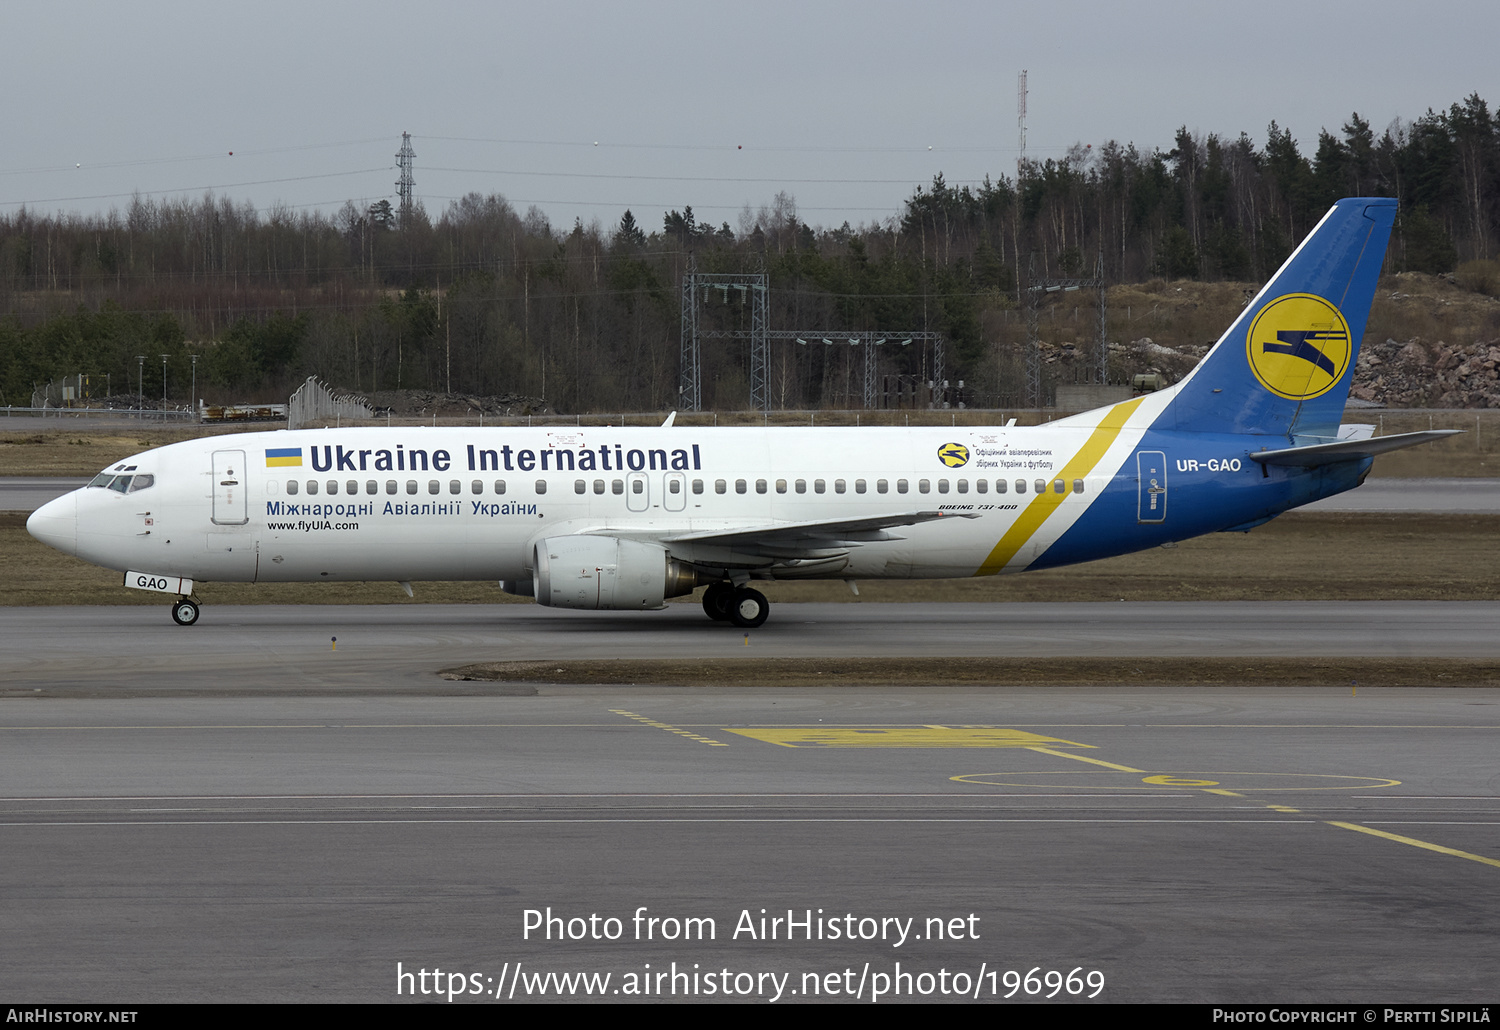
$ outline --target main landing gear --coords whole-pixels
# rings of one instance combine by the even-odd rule
[[[190,598],[184,597],[175,602],[172,607],[172,618],[178,625],[187,626],[193,625],[198,619],[200,612],[200,605]]]
[[[702,601],[705,614],[717,621],[728,621],[737,627],[749,629],[761,626],[767,619],[769,612],[769,603],[763,594],[749,587],[736,587],[728,582],[717,582],[708,587]]]

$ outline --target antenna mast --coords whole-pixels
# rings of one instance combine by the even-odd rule
[[[1017,161],[1017,185],[1021,180],[1025,161],[1026,141],[1027,72],[1024,68],[1019,74],[1017,102],[1018,108],[1018,141],[1019,151]]]

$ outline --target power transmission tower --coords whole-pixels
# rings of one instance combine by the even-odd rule
[[[412,210],[414,190],[414,177],[413,173],[415,153],[411,145],[409,132],[402,132],[403,141],[401,149],[396,155],[400,172],[400,178],[396,184],[399,201],[399,213],[401,229],[405,229],[409,227]]]
[[[752,408],[766,412],[770,409],[768,326],[769,276],[766,272],[734,274],[698,273],[691,255],[682,280],[681,332],[680,403],[685,411],[701,411],[702,396],[700,339],[749,339],[751,345],[750,380]],[[699,305],[713,289],[726,301],[731,288],[743,296],[750,306],[751,324],[750,330],[702,330],[699,326]]]

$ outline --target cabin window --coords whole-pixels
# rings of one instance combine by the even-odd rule
[[[864,494],[866,491],[866,481],[862,479],[855,480],[855,492],[858,494]]]
[[[957,492],[961,494],[967,494],[969,485],[967,479],[961,479],[957,481]]]
[[[1008,482],[1004,480],[997,480],[995,484],[995,492],[998,494],[1003,494],[1007,493],[1008,486]]]
[[[759,494],[764,494],[767,492],[768,486],[766,479],[756,479],[756,492]]]
[[[619,479],[614,479],[611,483],[611,492],[615,495],[623,495],[624,491],[624,481]]]
[[[294,496],[298,494],[299,490],[299,481],[291,480],[287,482],[286,487],[287,494]]]
[[[439,481],[433,480],[429,480],[428,485],[428,491],[429,495],[437,495],[440,491],[440,485]]]
[[[722,479],[715,480],[715,492],[719,494],[725,494],[727,489],[727,485],[726,481]]]
[[[704,491],[704,482],[700,479],[694,479],[692,482],[692,492],[696,495],[701,495]]]
[[[937,482],[937,489],[939,493],[944,494],[949,493],[949,481],[945,479],[939,479]]]
[[[398,489],[398,481],[390,480],[385,482],[385,491],[387,495],[393,495],[397,493]]]
[[[834,483],[835,493],[842,494],[846,492],[846,481],[842,479],[837,479]]]
[[[545,494],[547,491],[547,481],[539,478],[535,483],[535,492],[539,495]]]
[[[449,493],[452,495],[457,495],[461,493],[461,481],[455,479],[449,482]]]
[[[801,494],[806,494],[807,482],[803,479],[799,479],[795,481],[794,488],[796,493]]]
[[[319,491],[317,480],[309,480],[306,484],[306,492],[310,495],[317,495]]]
[[[786,494],[788,489],[788,482],[784,479],[778,479],[776,482],[776,492],[779,494]]]
[[[930,480],[922,479],[918,481],[918,491],[923,494],[929,493],[931,488]]]
[[[631,481],[631,492],[638,495],[644,492],[644,480],[640,478],[636,478]]]
[[[575,482],[575,493],[579,495],[585,494],[587,490],[587,482],[582,479],[577,479]]]
[[[672,478],[667,481],[668,492],[674,495],[679,495],[682,491],[682,484],[680,480],[676,478]]]
[[[596,479],[593,483],[593,492],[597,495],[603,495],[606,491],[606,482],[602,479]]]
[[[737,479],[735,483],[735,489],[738,494],[743,494],[747,493],[747,481],[743,479]]]
[[[818,494],[823,494],[826,490],[826,485],[825,481],[821,479],[814,480],[814,492]]]
[[[359,483],[353,479],[345,482],[345,492],[350,495],[357,495],[359,492]]]
[[[976,480],[975,487],[977,493],[982,494],[987,493],[988,487],[988,481],[984,480]]]
[[[1076,494],[1081,494],[1085,492],[1085,484],[1083,479],[1075,479],[1073,482],[1073,492]]]
[[[1046,481],[1041,479],[1034,480],[1035,493],[1042,494],[1046,492]]]
[[[876,487],[878,493],[883,494],[887,493],[889,485],[888,481],[884,479],[877,480]]]
[[[909,484],[907,480],[903,479],[898,479],[896,485],[898,493],[903,494],[907,493],[909,488]]]
[[[378,493],[379,489],[379,485],[377,481],[371,480],[366,482],[365,486],[367,495],[374,495]],[[480,484],[476,481],[475,486],[476,488],[475,493],[479,492]]]
[[[475,480],[471,482],[471,493],[475,495],[481,495],[483,492],[483,482],[479,480]]]
[[[326,493],[331,496],[339,494],[339,483],[335,480],[329,480],[326,484]]]
[[[498,495],[504,495],[506,492],[506,482],[503,480],[496,480],[494,483],[494,493]]]
[[[1018,478],[1015,482],[1015,492],[1018,494],[1026,494],[1026,481]]]
[[[1053,489],[1055,493],[1060,494],[1066,493],[1066,487],[1064,481],[1060,480],[1054,480]]]
[[[409,495],[415,495],[418,490],[418,483],[414,480],[408,480],[406,483],[406,493]]]

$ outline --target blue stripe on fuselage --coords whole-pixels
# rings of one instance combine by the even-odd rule
[[[1063,535],[1027,567],[1035,570],[1128,553],[1254,522],[1357,486],[1373,460],[1368,458],[1307,469],[1260,465],[1248,456],[1268,446],[1266,437],[1149,431],[1087,509]],[[1137,454],[1152,451],[1166,454],[1166,518],[1160,523],[1138,522],[1141,501]],[[1209,470],[1208,460],[1220,463],[1239,460],[1238,471]]]

